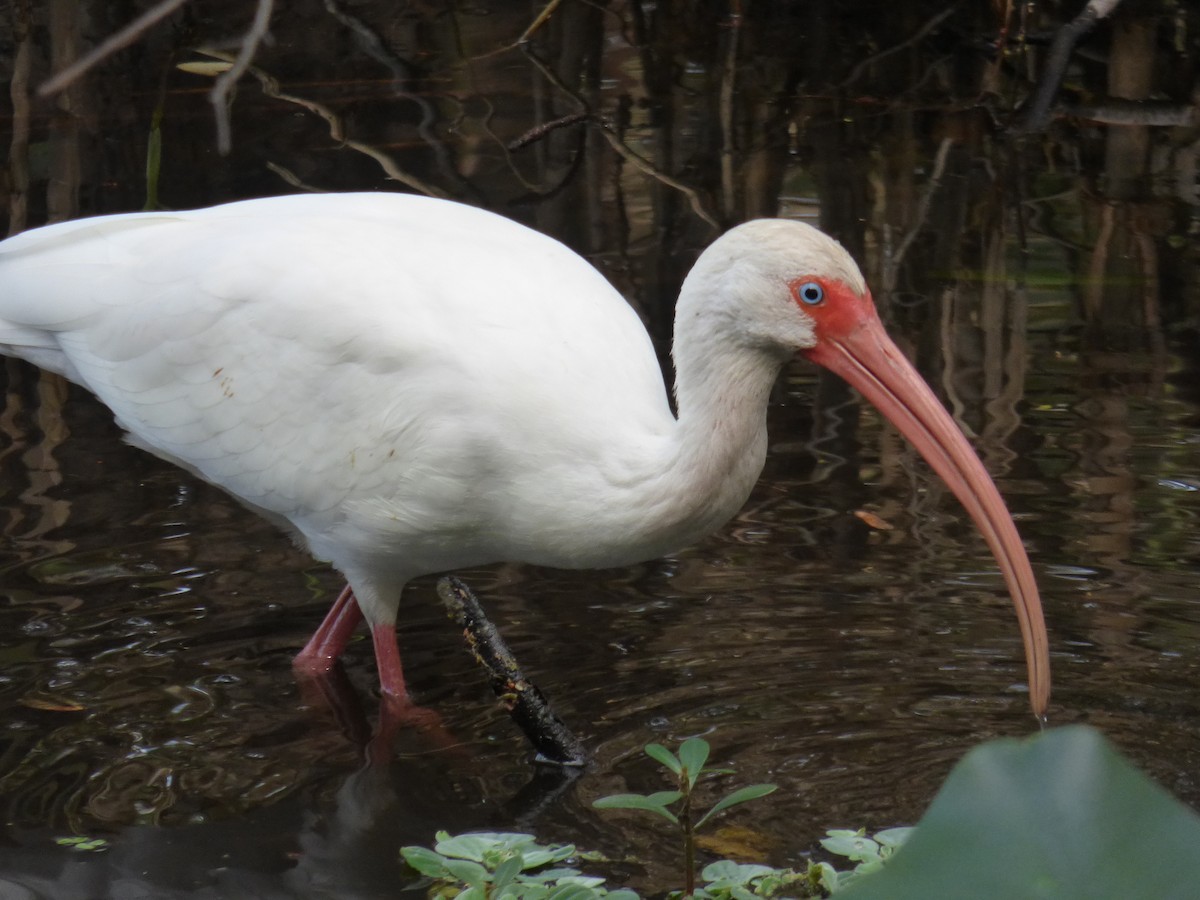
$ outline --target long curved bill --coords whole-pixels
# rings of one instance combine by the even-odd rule
[[[804,352],[805,356],[841,376],[884,414],[918,450],[959,499],[983,535],[999,565],[1015,607],[1024,644],[1032,709],[1040,720],[1045,714],[1051,687],[1048,641],[1038,589],[1025,551],[1011,517],[992,480],[956,424],[927,385],[887,335],[868,294],[861,299],[853,327],[835,334],[823,333],[817,346]]]

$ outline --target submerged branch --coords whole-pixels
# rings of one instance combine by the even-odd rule
[[[478,601],[464,583],[452,576],[438,581],[437,593],[458,625],[463,628],[465,638],[474,657],[487,671],[492,688],[514,721],[537,750],[541,760],[567,766],[580,766],[586,762],[587,754],[582,744],[552,710],[541,691],[527,679],[498,631],[487,618]]]

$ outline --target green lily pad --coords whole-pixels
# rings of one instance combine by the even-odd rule
[[[1124,759],[1096,730],[1082,725],[1052,730],[1026,740],[1003,739],[973,749],[954,769],[908,841],[882,869],[863,877],[838,896],[848,900],[926,900],[943,897],[969,897],[973,900],[1091,900],[1142,897],[1167,900],[1196,898],[1200,877],[1200,818]]]

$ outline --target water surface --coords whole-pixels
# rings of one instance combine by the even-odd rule
[[[60,95],[11,112],[10,165],[29,163],[9,194],[13,230],[56,218],[139,208],[147,201],[146,146],[162,140],[156,202],[177,208],[298,189],[407,190],[391,174],[525,221],[572,244],[619,284],[665,347],[680,276],[720,224],[777,212],[821,222],[859,256],[890,327],[972,438],[1019,522],[1043,590],[1056,676],[1050,725],[1090,721],[1184,802],[1199,804],[1200,422],[1196,172],[1178,132],[1065,119],[1021,140],[1003,129],[1041,56],[989,55],[999,25],[978,12],[815,4],[732,21],[672,20],[648,6],[565,4],[524,53],[507,47],[532,20],[531,10],[484,4],[448,12],[300,3],[281,11],[233,105],[233,152],[216,154],[207,78],[172,67],[243,32],[241,4],[190,7]],[[0,877],[41,897],[392,897],[406,881],[396,851],[441,829],[523,829],[608,852],[620,874],[648,891],[676,884],[674,852],[655,822],[591,809],[594,797],[662,786],[640,747],[702,734],[735,772],[720,785],[772,780],[781,790],[733,817],[744,858],[801,862],[827,828],[914,823],[953,763],[980,740],[1033,732],[1015,617],[989,554],[954,499],[901,439],[835,381],[797,363],[773,396],[767,470],[746,507],[722,532],[669,558],[596,574],[504,565],[465,573],[530,674],[595,754],[575,779],[537,769],[425,580],[401,610],[400,641],[413,694],[440,715],[444,731],[403,731],[385,767],[361,768],[377,687],[369,640],[352,644],[343,668],[360,713],[338,722],[304,701],[289,664],[340,589],[339,577],[221,492],[123,444],[109,414],[87,394],[9,362],[0,439],[0,724],[0,793],[6,821]],[[121,24],[105,5],[91,16],[39,12],[30,44],[37,77]],[[1132,18],[1093,37],[1134,68],[1195,60],[1195,22],[1171,45],[1136,42],[1147,23]],[[1117,91],[1116,77],[1084,55],[1074,73],[1085,85]],[[56,843],[71,834],[105,838],[107,851],[86,853]],[[1161,97],[1191,97],[1183,76],[1154,86]],[[1044,34],[1059,23],[1012,21],[1009,27]],[[508,143],[554,122],[521,148]]]

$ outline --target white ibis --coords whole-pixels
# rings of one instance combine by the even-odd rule
[[[571,568],[620,566],[670,553],[723,525],[744,503],[765,462],[767,395],[784,363],[798,353],[840,374],[895,423],[959,497],[992,549],[1014,601],[1024,642],[1032,708],[1042,716],[1050,693],[1048,647],[1037,586],[1014,525],[991,479],[948,414],[884,332],[859,269],[838,242],[795,220],[758,220],[733,228],[703,252],[682,287],[675,318],[676,415],[672,412],[650,340],[630,306],[585,260],[551,238],[487,211],[407,194],[290,195],[177,213],[140,213],[84,219],[31,230],[0,243],[0,350],[79,382],[109,406],[131,442],[221,488],[289,531],[344,574],[349,584],[295,663],[304,673],[328,672],[363,616],[370,625],[385,705],[409,704],[394,627],[404,586],[416,576],[504,560]]]

